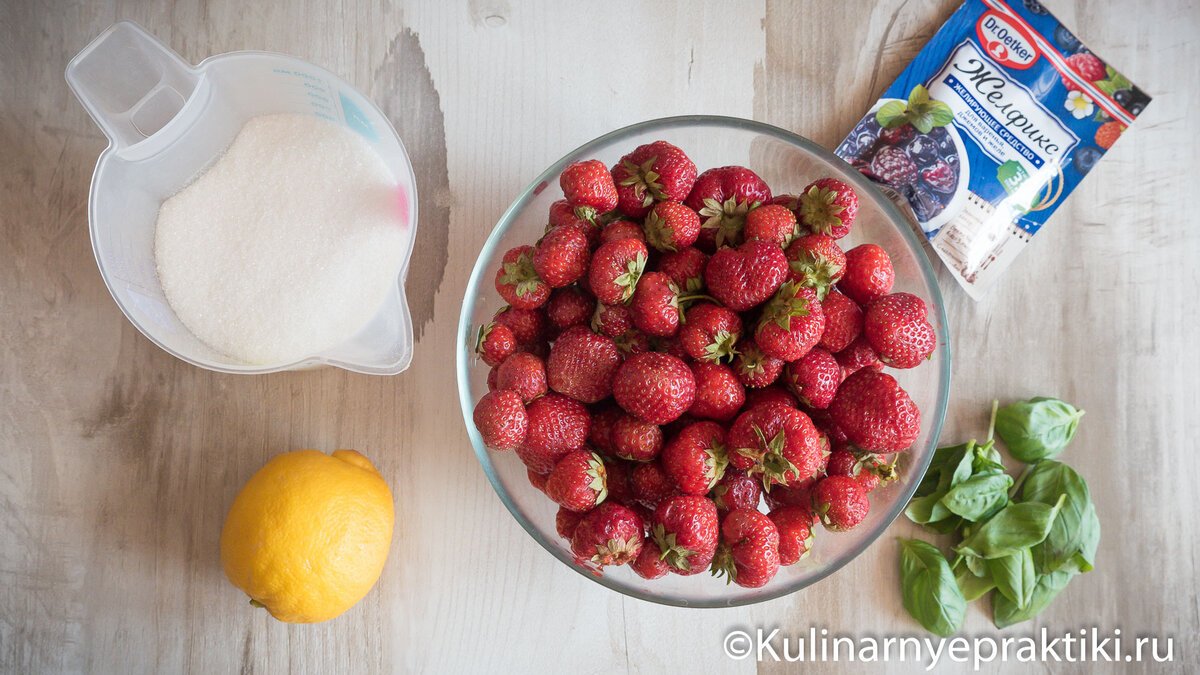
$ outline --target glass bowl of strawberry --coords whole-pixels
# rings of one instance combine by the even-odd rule
[[[771,125],[735,118],[687,115],[638,123],[592,140],[548,167],[505,211],[479,254],[466,290],[458,331],[457,368],[461,407],[476,456],[501,500],[524,529],[556,558],[596,583],[640,599],[678,606],[718,607],[751,604],[795,592],[828,576],[866,549],[904,509],[930,462],[943,425],[951,376],[944,304],[921,240],[896,208],[852,167],[811,141]]]

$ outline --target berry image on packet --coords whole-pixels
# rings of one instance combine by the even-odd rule
[[[948,20],[835,150],[838,155],[884,189],[893,200],[909,206],[934,250],[973,299],[980,298],[1062,202],[1147,105],[1151,98],[1093,53],[1036,0],[1008,3],[1001,0],[967,0]]]

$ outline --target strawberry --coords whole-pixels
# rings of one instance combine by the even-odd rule
[[[713,488],[711,492],[711,497],[719,512],[723,513],[741,508],[756,509],[763,494],[761,482],[755,479],[744,472],[729,466],[725,471],[723,476]]]
[[[607,474],[606,483],[608,490],[608,500],[628,506],[634,503],[632,495],[630,478],[632,462],[609,457],[603,457]]]
[[[720,425],[713,422],[704,421],[694,423],[684,428],[667,443],[662,452],[661,465],[664,472],[673,480],[679,491],[684,494],[703,496],[711,490],[723,476],[728,461],[724,446],[725,431]]]
[[[695,397],[695,381],[691,371],[683,361],[670,355],[654,352],[649,352],[630,357],[619,367],[613,382],[613,394],[618,404],[627,412],[653,424],[666,424],[677,418],[692,405]]]
[[[797,239],[789,245],[785,251],[785,255],[789,262],[790,278],[805,287],[809,287],[816,291],[818,299],[823,300],[845,271],[846,261],[845,255],[834,238],[823,234],[810,234]]]
[[[1086,81],[1093,82],[1106,79],[1107,75],[1104,63],[1091,53],[1079,52],[1066,58],[1066,63],[1068,67]],[[1061,80],[1068,91],[1081,91],[1082,87],[1074,82],[1064,75]]]
[[[645,218],[643,227],[647,241],[653,247],[662,252],[677,251],[691,246],[698,236],[700,229],[700,220],[696,212],[681,203],[673,201],[660,201],[655,204]]]
[[[779,536],[779,561],[781,566],[787,566],[797,563],[807,555],[811,550],[814,539],[812,529],[812,509],[796,506],[784,506],[770,511],[768,516],[776,526]]]
[[[571,326],[554,343],[545,364],[548,387],[553,390],[585,403],[595,403],[611,395],[613,378],[622,360],[616,345],[612,339],[594,333],[585,326]]]
[[[747,241],[736,249],[724,248],[716,252],[710,259],[705,269],[705,282],[710,294],[730,309],[739,312],[748,310],[769,299],[786,279],[788,275],[787,259],[779,247],[763,241]]]
[[[663,448],[664,438],[662,430],[658,425],[649,423],[628,414],[623,414],[614,421],[609,433],[611,452],[618,457],[633,461],[645,462],[655,459]]]
[[[695,362],[690,365],[696,384],[696,393],[694,402],[687,412],[694,417],[725,422],[732,420],[738,413],[745,401],[745,389],[732,369],[727,365],[709,362]]]
[[[645,267],[648,251],[644,243],[635,239],[627,238],[602,244],[594,254],[588,276],[592,292],[600,302],[611,305],[626,302],[631,299]]]
[[[907,449],[917,439],[920,429],[920,413],[910,397],[892,376],[870,369],[862,369],[846,378],[839,388],[829,408],[830,418],[844,432],[851,443],[867,451],[882,453],[893,453]]]
[[[572,206],[565,200],[560,200],[551,204],[546,231],[564,226],[576,229],[587,239],[590,248],[594,248],[598,245],[601,229],[599,222],[599,215],[594,208],[587,206]]]
[[[509,390],[518,394],[524,403],[528,404],[535,399],[545,394],[547,390],[546,372],[543,360],[535,355],[523,352],[517,352],[508,357],[498,368],[497,377],[497,388],[501,390]]]
[[[531,485],[543,493],[545,492],[545,484],[549,474],[540,473],[527,468],[527,477]]]
[[[485,325],[481,325],[477,333],[475,352],[488,366],[496,366],[514,352],[517,344],[512,332],[509,328],[494,321]]]
[[[863,311],[855,302],[836,290],[831,290],[822,302],[822,310],[825,317],[825,328],[818,346],[831,353],[837,353],[849,346],[862,333],[863,323]]]
[[[680,341],[689,356],[697,360],[718,362],[723,360],[732,361],[736,353],[735,347],[741,335],[742,323],[740,316],[736,312],[709,302],[701,302],[688,309],[685,315],[686,320],[679,332]]]
[[[840,239],[848,234],[855,219],[858,206],[857,194],[848,185],[834,178],[826,177],[817,180],[807,186],[799,197],[798,221],[811,233],[828,235],[835,239]]]
[[[607,167],[598,160],[593,159],[573,163],[567,166],[560,175],[560,184],[566,200],[572,206],[586,206],[594,208],[598,213],[606,213],[616,208],[618,201],[617,189],[612,176]]]
[[[602,459],[596,453],[586,450],[576,450],[568,453],[557,462],[547,478],[546,493],[553,501],[566,508],[579,512],[586,512],[605,500],[607,496],[607,473]]]
[[[792,212],[783,206],[771,204],[765,204],[750,210],[746,215],[743,233],[746,240],[760,240],[775,244],[782,248],[786,248],[798,235],[798,231],[796,219]]]
[[[487,376],[487,386],[489,391],[498,391],[498,367],[491,367]]]
[[[651,461],[637,464],[630,472],[630,493],[635,502],[649,509],[653,509],[663,500],[678,493],[673,480],[667,475],[658,461]]]
[[[610,437],[611,429],[616,420],[624,414],[618,407],[610,403],[606,403],[592,409],[590,415],[589,435],[588,442],[597,449],[606,453],[611,453],[612,449]]]
[[[730,464],[753,475],[761,474],[764,486],[769,490],[772,485],[793,485],[816,474],[822,465],[826,450],[825,443],[808,416],[798,410],[779,404],[767,404],[742,413],[734,422],[727,436]]]
[[[572,552],[579,560],[591,563],[599,567],[623,565],[637,559],[642,548],[644,539],[644,522],[634,511],[622,505],[607,501],[585,514],[574,529],[571,541]]]
[[[627,305],[621,304],[607,304],[596,302],[591,319],[591,326],[594,331],[611,338],[616,338],[624,334],[633,328],[632,314]]]
[[[780,385],[776,384],[764,388],[752,389],[747,392],[746,401],[742,411],[749,410],[768,403],[779,403],[799,410],[799,403],[795,396]]]
[[[849,442],[843,431],[834,423],[828,413],[828,409],[810,409],[808,413],[817,429],[825,435],[832,446],[844,445]]]
[[[1095,136],[1095,141],[1096,145],[1105,150],[1110,149],[1123,132],[1125,130],[1125,126],[1118,122],[1114,121],[1103,123],[1097,130]]]
[[[713,250],[725,245],[735,245],[741,242],[746,215],[750,210],[771,199],[771,191],[765,182],[751,170],[738,166],[728,166],[707,170],[698,176],[684,203],[698,213],[702,221],[702,229],[698,239],[699,247],[705,250]]]
[[[681,202],[687,197],[697,176],[697,168],[681,149],[665,141],[657,141],[637,147],[623,158],[613,167],[612,176],[617,188],[619,206],[622,212],[633,218],[642,218],[656,201],[672,200]]]
[[[570,510],[565,507],[560,506],[557,511],[555,521],[556,527],[556,531],[561,537],[569,542],[572,540],[575,530],[584,514]]]
[[[663,338],[655,338],[652,342],[652,350],[667,354],[675,357],[686,363],[691,359],[677,333],[675,336]]]
[[[785,368],[784,379],[787,387],[803,403],[811,408],[824,409],[830,404],[841,381],[841,368],[833,356],[819,347],[813,347],[805,356],[789,363]]]
[[[681,316],[678,289],[667,275],[658,272],[645,272],[638,283],[630,304],[634,325],[649,335],[661,337],[672,337],[678,332]]]
[[[715,552],[718,541],[718,515],[715,505],[705,497],[690,495],[676,495],[662,500],[656,507],[652,516],[650,529],[651,537],[662,552],[662,558],[674,573],[684,575],[696,574],[707,568]]]
[[[846,269],[838,284],[838,289],[845,295],[864,307],[877,298],[890,292],[894,282],[894,273],[891,261],[886,252],[880,247],[873,244],[862,244],[846,252]]]
[[[544,312],[539,309],[524,309],[513,307],[507,307],[500,310],[493,318],[494,323],[507,327],[512,333],[518,345],[536,343],[547,338],[547,318]]]
[[[586,324],[591,318],[595,309],[595,300],[575,286],[554,289],[546,306],[546,314],[551,325],[560,332],[572,326]]]
[[[532,264],[539,277],[553,289],[569,285],[583,276],[589,271],[590,251],[586,237],[577,229],[570,227],[559,227],[548,232],[538,243],[532,253]]]
[[[780,538],[775,524],[768,516],[753,509],[736,509],[726,515],[721,525],[721,543],[712,562],[712,575],[717,576],[726,576],[727,580],[748,588],[761,587],[771,580],[778,571],[780,564],[779,544]]]
[[[645,333],[637,329],[631,329],[614,340],[619,350],[624,358],[634,355],[644,353],[651,350],[651,344],[650,337]]]
[[[526,405],[526,410],[529,420],[527,436],[523,444],[516,449],[517,454],[528,468],[538,473],[549,474],[560,460],[569,453],[583,448],[589,432],[590,417],[584,405],[570,398],[553,393],[549,393]]]
[[[895,368],[912,368],[930,358],[936,346],[936,336],[934,330],[927,320],[926,304],[919,298],[909,293],[898,292],[878,298],[868,306],[864,320],[864,335],[878,354],[881,362]]]
[[[518,343],[515,353],[524,353],[536,356],[544,361],[549,355],[549,343],[544,340],[531,343]]]
[[[812,489],[820,477],[816,476],[801,482],[800,486],[793,487],[783,486],[776,486],[770,492],[764,493],[764,499],[768,507],[772,511],[788,507],[797,507],[804,513],[809,514],[809,524],[816,524],[819,520],[813,511],[812,504]]]
[[[871,346],[865,335],[861,335],[848,346],[834,355],[843,371],[843,380],[861,369],[881,370],[882,366],[878,355]]]
[[[502,260],[502,264],[495,277],[495,286],[497,291],[508,304],[521,309],[534,309],[541,306],[548,300],[551,288],[538,275],[532,264],[533,247],[525,245],[513,248],[506,252]]]
[[[519,395],[511,391],[502,390],[489,392],[482,397],[476,405],[473,412],[473,420],[486,446],[499,450],[513,450],[525,440],[528,422],[524,404]]]
[[[637,558],[629,565],[638,576],[648,580],[655,580],[667,575],[670,569],[668,565],[663,560],[663,554],[656,544],[650,539],[646,539]]]
[[[778,292],[765,306],[759,319],[755,334],[756,342],[765,353],[785,361],[791,361],[801,358],[818,343],[824,330],[824,316],[815,292],[811,289],[802,287],[794,281],[788,281],[781,286]]]
[[[645,244],[646,240],[645,234],[642,228],[638,223],[628,220],[621,219],[611,222],[602,229],[599,238],[600,245],[613,241],[617,241],[623,239],[635,239]]]
[[[865,491],[870,492],[882,482],[895,480],[897,475],[894,465],[883,461],[879,455],[855,449],[848,444],[843,444],[830,453],[826,470],[828,476],[841,475],[853,477],[862,485]]]
[[[769,385],[776,381],[783,369],[784,362],[776,357],[766,354],[758,345],[752,336],[747,336],[742,338],[737,345],[737,355],[732,364],[732,368],[744,385],[749,388],[761,388]]]
[[[700,293],[704,288],[704,273],[709,257],[701,251],[693,247],[689,247],[680,250],[665,253],[659,259],[657,271],[666,274],[682,292],[689,294]]]
[[[813,509],[826,529],[836,532],[842,532],[852,529],[864,520],[869,511],[869,502],[866,491],[858,481],[849,476],[831,475],[817,482],[812,491]]]

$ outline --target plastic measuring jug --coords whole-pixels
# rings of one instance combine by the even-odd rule
[[[368,374],[396,374],[409,367],[413,348],[412,324],[403,290],[417,224],[416,188],[408,156],[392,125],[373,103],[331,72],[287,55],[252,51],[232,52],[211,57],[194,67],[135,23],[120,21],[107,29],[72,59],[65,72],[68,85],[111,142],[98,159],[90,187],[89,218],[91,241],[104,282],[125,316],[148,338],[170,354],[200,367],[222,372],[255,374],[330,365]],[[391,291],[374,317],[350,341],[294,362],[249,365],[218,352],[199,340],[181,323],[167,302],[156,274],[154,239],[157,214],[163,201],[193,181],[223,153],[247,120],[260,114],[308,113],[343,125],[368,140],[396,179],[403,228],[407,235],[404,258]]]

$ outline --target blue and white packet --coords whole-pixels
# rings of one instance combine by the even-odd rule
[[[1142,111],[1150,98],[1088,49],[1036,0],[966,0],[836,149],[836,153],[913,210],[918,224],[937,254],[972,298],[981,297],[1118,137]]]

